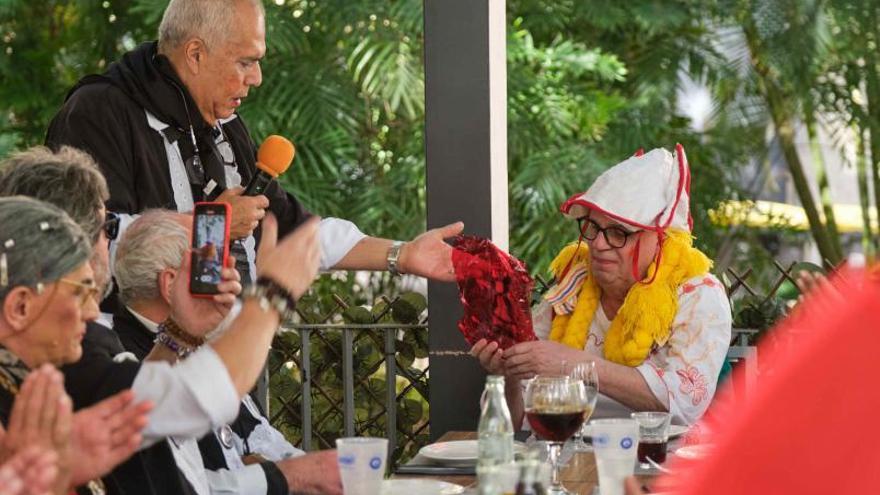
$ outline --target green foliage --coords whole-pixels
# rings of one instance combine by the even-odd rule
[[[398,441],[394,456],[395,461],[405,461],[414,455],[428,440],[428,414],[426,369],[427,347],[427,333],[422,319],[427,306],[424,296],[414,293],[406,293],[393,300],[381,298],[369,307],[348,305],[336,296],[332,305],[314,295],[303,298],[298,305],[302,323],[319,323],[335,319],[334,315],[340,310],[343,323],[337,326],[312,331],[309,356],[313,430],[313,446],[332,449],[336,438],[343,435],[343,412],[344,382],[342,362],[343,334],[344,324],[372,325],[371,329],[353,330],[353,357],[355,431],[359,435],[386,436],[386,405],[385,334],[381,325],[396,324],[406,325],[405,329],[394,332],[395,338],[397,376],[395,382]],[[303,437],[300,407],[303,388],[300,373],[303,357],[300,336],[294,332],[284,332],[276,338],[269,359],[272,421],[292,442],[300,443]]]

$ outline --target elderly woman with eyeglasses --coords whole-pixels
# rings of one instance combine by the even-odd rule
[[[593,417],[627,416],[630,411],[669,411],[677,423],[692,424],[702,415],[712,399],[731,336],[731,312],[723,285],[709,272],[711,261],[692,245],[692,222],[689,209],[690,172],[683,148],[678,144],[673,154],[662,148],[638,154],[604,172],[586,192],[577,194],[561,205],[563,215],[578,222],[579,240],[564,248],[550,266],[556,281],[533,314],[536,333],[542,340],[517,344],[503,351],[493,342],[479,341],[471,351],[489,372],[508,375],[508,399],[516,424],[522,420],[521,380],[537,375],[569,373],[577,363],[594,361],[599,378],[600,399]]]
[[[91,493],[102,493],[102,483],[96,479],[133,453],[141,443],[140,432],[147,423],[148,404],[133,405],[133,393],[125,391],[73,415],[71,401],[64,390],[62,374],[54,368],[79,360],[82,354],[81,344],[87,322],[98,317],[97,288],[89,261],[92,242],[64,212],[49,204],[19,196],[0,199],[0,372],[0,434],[0,462],[30,447],[39,446],[56,452],[58,467],[53,493],[67,493],[70,487],[82,485]]]

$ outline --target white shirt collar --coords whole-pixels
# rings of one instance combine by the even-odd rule
[[[150,332],[155,334],[158,333],[158,329],[159,323],[154,322],[151,320],[140,314],[127,305],[126,309],[131,312],[131,314],[143,324]]]

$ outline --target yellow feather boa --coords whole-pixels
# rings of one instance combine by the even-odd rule
[[[631,288],[605,336],[604,357],[610,361],[629,366],[638,366],[646,359],[654,344],[661,346],[668,340],[673,322],[678,309],[678,289],[686,280],[708,272],[712,265],[712,261],[692,245],[693,239],[688,232],[669,230],[663,243],[659,271],[651,284],[637,283]],[[591,322],[599,305],[600,291],[593,277],[588,275],[579,290],[577,302],[572,313],[555,315],[552,323],[550,339],[577,349],[584,349]],[[573,243],[565,247],[551,264],[550,269],[558,279],[573,256],[572,265],[584,263],[589,271],[589,251],[586,245]],[[651,262],[646,280],[650,280],[657,262]]]

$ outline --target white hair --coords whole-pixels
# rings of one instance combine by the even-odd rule
[[[219,45],[234,28],[234,23],[237,3],[243,0],[171,0],[167,6],[160,24],[158,34],[158,49],[159,53],[167,54],[172,50],[181,46],[192,37],[200,37],[209,47]],[[245,0],[259,8],[260,13],[264,15],[262,0]]]
[[[128,227],[117,247],[113,273],[118,287],[121,301],[130,306],[135,303],[159,298],[158,276],[165,268],[179,268],[189,243],[189,231],[179,222],[178,213],[166,210],[149,210],[144,213]]]

